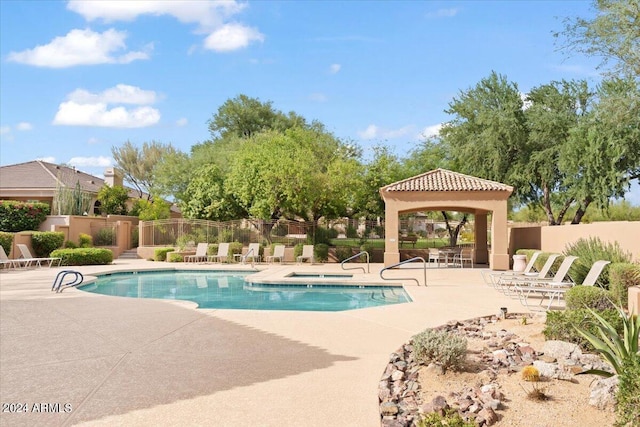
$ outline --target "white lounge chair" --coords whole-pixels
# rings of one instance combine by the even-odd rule
[[[29,264],[26,266],[35,265],[41,267],[43,262],[47,262],[49,267],[51,267],[57,262],[58,267],[61,263],[62,258],[56,257],[34,257],[30,252],[27,246],[23,244],[16,244],[16,246],[19,250],[21,254],[20,260],[23,260]]]
[[[216,255],[212,255],[208,257],[208,260],[214,262],[227,262],[228,260],[229,247],[229,243],[220,243],[218,247],[218,251]]]
[[[273,263],[277,258],[281,264],[283,263],[285,254],[285,245],[275,245],[274,248],[273,254],[266,257],[265,261],[269,263]]]
[[[196,253],[193,255],[189,255],[184,257],[184,262],[206,262],[208,259],[207,250],[208,252],[208,243],[198,243],[196,249]]]
[[[0,265],[5,266],[8,268],[15,267],[20,267],[22,263],[24,266],[28,266],[31,263],[23,260],[17,259],[19,260],[7,258],[8,257],[2,246],[0,246]]]
[[[298,263],[302,263],[305,259],[308,259],[312,265],[314,262],[314,246],[312,245],[304,245],[303,248],[302,254],[296,258],[296,262]]]
[[[495,288],[502,291],[508,295],[512,288],[523,281],[529,279],[533,280],[538,279],[545,279],[551,270],[556,260],[560,255],[558,254],[550,254],[545,263],[539,272],[531,272],[518,275],[514,274],[501,276],[495,280]]]
[[[550,309],[554,299],[560,300],[561,296],[565,293],[567,289],[575,285],[574,281],[569,281],[565,280],[571,266],[578,257],[574,256],[566,256],[552,279],[544,279],[526,280],[515,286],[514,290],[518,296],[522,304],[529,308],[528,298],[532,296],[536,296],[540,297],[540,306],[546,297],[550,299],[546,310]],[[591,280],[597,280],[597,276]],[[600,267],[601,271],[605,264]]]
[[[542,251],[535,251],[532,255],[525,267],[523,271],[514,271],[490,272],[482,271],[483,278],[486,284],[497,288],[497,281],[501,278],[506,278],[516,276],[522,276],[530,274],[535,272],[534,265]]]

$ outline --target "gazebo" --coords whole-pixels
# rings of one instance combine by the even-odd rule
[[[399,243],[399,215],[413,212],[434,210],[439,211],[453,211],[471,213],[475,218],[475,251],[474,258],[476,263],[489,263],[492,270],[507,270],[509,265],[507,218],[507,200],[513,191],[513,187],[504,184],[443,169],[438,169],[384,186],[379,191],[385,203],[385,243],[384,262],[386,267],[400,262]],[[491,211],[491,254],[487,246],[487,217]]]

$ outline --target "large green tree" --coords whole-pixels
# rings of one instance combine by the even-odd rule
[[[204,219],[218,221],[223,221],[237,219],[246,216],[246,211],[240,207],[239,203],[231,193],[227,191],[224,184],[225,178],[218,167],[214,164],[204,165],[192,172],[185,191],[182,196],[183,201],[180,205],[183,216],[187,218]]]
[[[595,14],[593,18],[570,17],[565,19],[563,31],[554,34],[560,40],[560,46],[570,54],[578,52],[591,56],[596,56],[602,59],[601,66],[610,65],[613,74],[626,75],[636,79],[640,78],[640,2],[636,0],[594,0],[593,7]]]
[[[127,215],[127,202],[129,198],[128,191],[123,187],[118,185],[112,186],[104,184],[97,194],[97,199],[100,203],[100,210],[102,214],[106,214]]]

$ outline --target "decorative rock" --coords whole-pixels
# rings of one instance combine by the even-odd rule
[[[579,347],[575,344],[562,341],[554,340],[549,340],[544,343],[542,351],[544,355],[556,358],[557,360],[570,359],[577,359],[583,354]]]
[[[476,423],[480,425],[483,423],[478,421],[484,420],[484,425],[490,426],[494,424],[498,421],[498,417],[496,413],[490,408],[489,407],[485,407],[479,412],[478,413],[478,418],[476,419]]]
[[[599,379],[592,384],[590,393],[589,404],[596,407],[601,410],[615,407],[615,397],[618,387],[618,376],[613,376],[608,378]]]
[[[405,375],[404,372],[400,371],[401,370],[397,370],[393,372],[391,376],[392,381],[398,381],[404,379]]]
[[[430,413],[434,412],[440,415],[444,415],[446,410],[450,408],[446,400],[443,396],[436,396],[432,401],[426,404],[422,407],[424,413]]]
[[[383,402],[380,406],[380,411],[383,416],[396,415],[399,411],[398,406],[394,403],[392,402]]]
[[[549,363],[539,360],[533,362],[533,366],[537,368],[541,376],[549,378],[554,378],[558,371],[558,364]]]

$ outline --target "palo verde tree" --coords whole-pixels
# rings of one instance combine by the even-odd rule
[[[112,186],[104,184],[97,194],[97,199],[100,203],[100,212],[104,214],[127,215],[127,202],[129,198],[127,190],[123,187],[118,185]]]

